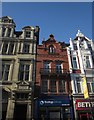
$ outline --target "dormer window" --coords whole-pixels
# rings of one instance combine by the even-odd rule
[[[55,53],[55,49],[53,45],[52,45],[50,46],[49,47],[49,53],[51,54]]]
[[[30,38],[31,36],[31,31],[26,31],[26,38]]]
[[[4,37],[6,28],[2,28],[2,37]]]

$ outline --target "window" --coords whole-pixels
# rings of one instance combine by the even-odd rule
[[[23,48],[23,53],[29,53],[30,44],[24,43]]]
[[[21,63],[19,69],[19,80],[24,81],[22,80],[27,80],[25,81],[29,80],[29,66],[31,65],[27,64]]]
[[[58,73],[62,73],[62,66],[61,65],[63,64],[59,63],[56,63],[56,72]]]
[[[49,45],[49,53],[51,54],[55,53],[55,49],[52,44],[50,47]]]
[[[28,93],[16,93],[16,98],[19,99],[28,99]]]
[[[48,92],[48,80],[47,79],[43,79],[42,82],[42,92]]]
[[[8,32],[7,36],[10,37],[11,32],[11,28],[8,28]]]
[[[30,38],[31,36],[31,31],[26,31],[26,38]]]
[[[77,50],[77,44],[75,43],[72,45],[74,46],[74,50]]]
[[[81,77],[76,77],[76,84],[77,88],[76,92],[78,93],[82,93],[82,82],[80,78]]]
[[[65,80],[59,80],[59,92],[65,92]]]
[[[77,69],[77,61],[76,57],[73,57],[72,61],[73,59],[72,63],[73,61],[73,68],[76,69]]]
[[[54,79],[50,80],[50,92],[56,92],[57,91],[56,88],[56,80],[52,80]]]
[[[89,42],[88,45],[88,49],[92,50],[91,44]]]
[[[86,56],[86,68],[91,68],[89,57],[90,56]]]
[[[10,43],[9,45],[9,49],[8,52],[9,50],[8,54],[13,54],[14,47],[14,43]]]
[[[10,68],[10,64],[2,63],[2,80],[8,80],[9,72]]]
[[[47,73],[51,72],[50,71],[50,63],[48,62],[44,62],[44,71]]]
[[[3,45],[2,52],[2,54],[7,54],[8,44],[6,41]]]
[[[2,37],[4,37],[6,29],[7,28],[2,28]]]
[[[4,42],[2,50],[2,54],[13,54],[14,47],[14,43],[12,42],[9,43],[5,42]]]
[[[87,80],[87,84],[88,92],[93,93],[94,91],[94,78],[89,78],[88,76]]]

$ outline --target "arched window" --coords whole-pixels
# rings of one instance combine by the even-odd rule
[[[49,53],[51,54],[55,53],[55,49],[52,44],[51,46],[50,44],[49,49]]]

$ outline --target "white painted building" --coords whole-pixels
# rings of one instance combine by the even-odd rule
[[[94,112],[94,106],[84,106],[86,105],[79,106],[80,102],[82,104],[84,102],[94,102],[94,42],[81,33],[79,29],[78,32],[76,35],[75,39],[70,39],[70,45],[67,50],[68,50],[68,55],[70,70],[71,81],[72,89],[72,94],[74,107],[75,119],[77,120],[81,120],[85,118],[85,120],[88,120],[91,116],[92,118],[92,112]],[[85,99],[83,93],[84,95],[83,82],[83,77],[86,77],[86,84],[88,89],[89,97],[90,98]]]

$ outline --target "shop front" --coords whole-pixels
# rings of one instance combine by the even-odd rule
[[[41,98],[37,99],[35,103],[36,103],[35,106],[35,120],[73,120],[73,113],[72,108],[70,104],[70,99],[69,97],[55,96],[50,96],[46,98]]]
[[[88,120],[94,120],[94,99],[76,99],[76,108],[77,116],[78,120],[85,120],[83,119]]]

